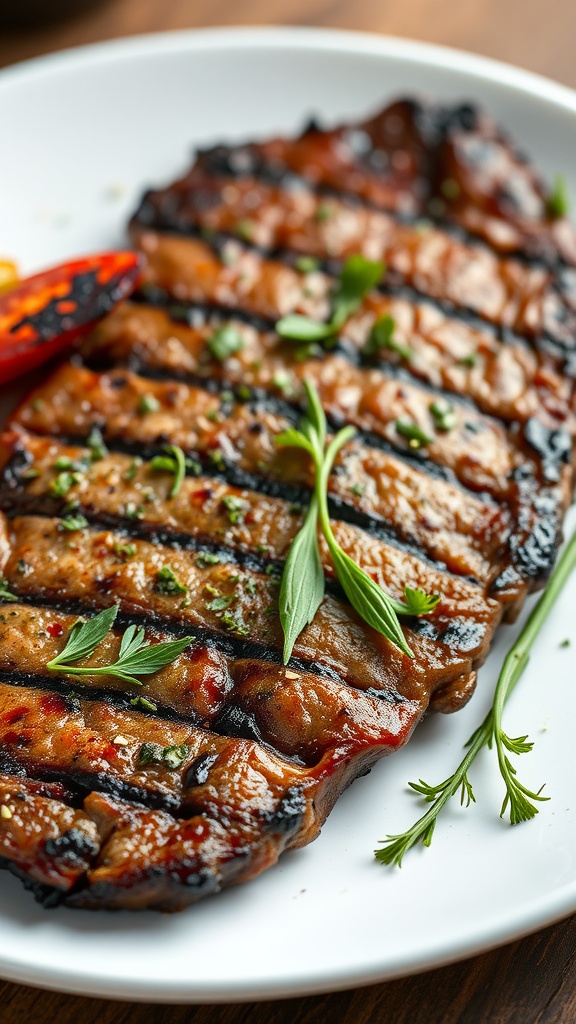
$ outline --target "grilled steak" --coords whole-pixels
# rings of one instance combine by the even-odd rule
[[[0,860],[47,906],[178,909],[273,866],[282,852],[313,840],[342,789],[403,743],[427,711],[454,712],[470,698],[497,625],[516,616],[526,595],[544,584],[553,565],[573,487],[574,383],[576,344],[576,240],[569,222],[551,214],[545,188],[490,119],[468,105],[448,110],[402,100],[363,124],[326,130],[311,124],[301,137],[203,151],[183,180],[145,195],[131,222],[132,238],[148,259],[142,292],[105,319],[76,353],[28,396],[6,426],[0,450]],[[357,435],[341,450],[327,485],[332,528],[341,547],[397,600],[407,586],[441,596],[432,613],[400,620],[413,660],[361,620],[338,585],[328,546],[319,538],[327,593],[313,621],[298,637],[289,665],[283,666],[278,594],[281,571],[310,499],[313,469],[303,451],[277,448],[274,437],[300,420],[305,379],[314,382],[333,433],[348,422]],[[386,273],[325,346],[297,344],[278,335],[274,324],[291,312],[326,321],[339,274],[348,256],[359,253],[386,263]],[[170,664],[135,684],[101,670],[118,658],[127,626],[142,626],[151,645],[191,634],[194,640]],[[54,664],[76,622],[114,604],[120,609],[113,628],[75,676]],[[165,446],[180,447],[185,474],[175,489]],[[371,344],[373,326],[384,317],[394,326],[393,339],[378,347]],[[233,351],[219,354],[213,340],[222,328],[234,333]],[[450,411],[449,423],[437,424],[437,404]],[[427,440],[415,442],[400,425],[409,424]]]

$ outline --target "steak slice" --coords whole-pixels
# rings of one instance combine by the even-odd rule
[[[207,150],[181,182],[146,195],[130,228],[148,258],[144,291],[110,317],[22,403],[0,439],[0,859],[48,906],[177,910],[272,867],[282,852],[313,841],[341,791],[381,757],[401,747],[428,711],[452,712],[468,701],[500,618],[513,619],[528,592],[543,585],[554,561],[573,484],[576,242],[569,222],[552,214],[546,190],[492,122],[470,106],[443,108],[402,101],[361,125],[324,131],[312,124],[300,138]],[[275,435],[299,423],[306,380],[315,383],[332,432],[352,423],[357,435],[340,452],[327,486],[332,528],[341,547],[392,596],[401,600],[407,586],[440,596],[430,615],[400,619],[412,660],[367,624],[344,599],[325,540],[318,538],[327,591],[312,623],[302,631],[286,667],[278,608],[280,572],[304,517],[314,480],[308,455],[276,446]],[[348,255],[360,252],[388,263],[387,275],[324,348],[280,339],[273,326],[294,311],[321,321],[329,316],[336,277]],[[113,672],[128,626],[140,626],[149,645],[186,636],[189,644],[171,664],[134,682]],[[53,666],[77,622],[116,603],[115,626],[80,666]],[[372,328],[384,316],[393,329],[378,348]],[[217,350],[222,329],[235,339],[230,353]]]

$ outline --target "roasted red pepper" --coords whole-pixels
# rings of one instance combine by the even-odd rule
[[[139,280],[141,269],[140,257],[132,251],[121,251],[91,256],[52,268],[22,281],[0,296],[0,385],[36,367],[67,347],[134,290]]]

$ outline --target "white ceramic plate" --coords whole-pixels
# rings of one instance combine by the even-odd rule
[[[472,703],[457,716],[429,718],[405,750],[381,764],[344,794],[315,844],[283,858],[278,866],[251,884],[224,893],[176,917],[41,910],[8,873],[0,876],[0,974],[8,979],[86,994],[161,1001],[230,1001],[305,994],[373,982],[447,963],[513,939],[576,911],[576,808],[573,797],[575,713],[573,648],[559,646],[574,630],[575,579],[542,634],[530,666],[506,713],[510,733],[529,732],[537,746],[521,765],[522,779],[536,787],[544,781],[551,799],[533,822],[512,830],[497,818],[503,791],[492,755],[483,754],[473,772],[478,802],[467,810],[451,806],[439,821],[432,848],[412,851],[400,871],[380,867],[371,851],[386,833],[402,831],[421,813],[421,803],[405,789],[410,779],[441,780],[456,767],[463,743],[487,709],[499,664],[518,627],[502,630]],[[169,179],[186,166],[193,145],[298,128],[310,113],[329,120],[364,115],[394,96],[419,92],[437,98],[479,100],[505,124],[546,173],[572,172],[576,122],[576,94],[542,79],[477,57],[409,42],[325,31],[250,29],[174,34],[117,42],[38,60],[0,73],[0,249],[30,271],[69,256],[122,243],[124,223],[144,185]]]

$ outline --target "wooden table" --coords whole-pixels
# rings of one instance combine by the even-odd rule
[[[57,1022],[61,1024],[147,1024],[153,1022],[208,1024],[311,1024],[339,1020],[344,1024],[409,1024],[572,1024],[576,1019],[576,917],[514,944],[454,966],[386,984],[324,996],[255,1004],[218,1006],[156,1007],[61,996],[0,982],[0,1021],[4,1024]],[[465,48],[530,68],[576,88],[574,44],[576,37],[576,3],[572,0],[375,0],[245,0],[239,5],[227,0],[109,0],[81,16],[34,31],[0,31],[0,66],[61,48],[113,37],[157,30],[214,25],[257,24],[314,25],[366,30],[410,37]]]

